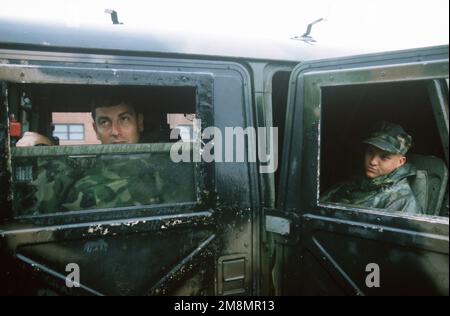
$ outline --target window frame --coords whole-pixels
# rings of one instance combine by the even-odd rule
[[[54,126],[53,137],[57,137],[60,139],[58,140],[67,141],[81,141],[85,140],[85,125],[81,123],[54,123],[53,126]],[[66,139],[61,138],[57,135],[54,134],[56,133],[61,134],[64,132],[57,132],[56,129],[57,126],[62,126],[66,127],[66,131],[65,133],[67,137]],[[83,131],[79,132],[71,132],[71,127],[73,127],[74,126],[81,126]],[[81,134],[83,138],[77,139],[72,139],[71,136],[73,134]]]
[[[448,78],[444,61],[439,60],[426,63],[412,63],[396,65],[382,66],[372,66],[366,67],[334,70],[313,71],[303,74],[304,82],[304,102],[305,106],[304,113],[304,131],[310,130],[314,132],[315,138],[311,137],[304,145],[304,161],[313,161],[313,167],[315,178],[313,182],[311,193],[314,194],[308,204],[320,209],[332,209],[346,211],[352,211],[360,213],[367,213],[386,216],[406,218],[428,218],[433,217],[428,215],[418,215],[390,212],[371,208],[335,203],[326,203],[320,202],[320,178],[321,144],[322,140],[321,136],[322,116],[322,91],[323,87],[340,86],[359,85],[383,83],[392,83],[421,80],[431,82]],[[437,217],[447,222],[448,218],[444,217]]]
[[[115,69],[101,68],[93,63],[90,67],[69,67],[51,63],[46,65],[13,66],[5,65],[10,71],[2,73],[0,79],[7,87],[9,83],[23,82],[22,78],[27,77],[26,83],[54,84],[101,85],[120,86],[189,87],[195,89],[195,114],[201,121],[201,129],[214,125],[213,118],[213,105],[214,77],[212,73],[196,71],[183,71],[179,68],[174,69],[167,64],[160,69],[147,69],[143,66],[137,69],[131,65],[117,65]],[[211,209],[215,203],[215,181],[214,164],[201,161],[195,163],[194,174],[195,178],[197,201],[185,203],[174,203],[150,205],[145,205],[141,207],[123,207],[103,209],[89,209],[77,211],[46,214],[20,216],[16,214],[9,214],[5,217],[17,220],[31,220],[35,223],[46,223],[65,222],[68,216],[73,217],[75,222],[96,219],[101,214],[107,218],[126,217],[133,217],[147,215],[166,215],[181,212],[186,212]],[[8,133],[7,160],[11,162],[10,140]],[[12,190],[12,178],[8,179],[8,193]],[[14,171],[9,167],[10,175]],[[83,145],[87,146],[97,146],[95,145]]]

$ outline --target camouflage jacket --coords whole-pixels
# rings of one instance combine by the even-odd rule
[[[22,215],[34,215],[63,211],[72,211],[89,209],[147,205],[196,201],[193,169],[179,164],[172,165],[165,155],[144,153],[140,154],[116,155],[105,155],[94,159],[80,158],[75,161],[64,157],[38,158],[35,163],[36,175],[33,181],[27,184],[16,183],[14,190],[16,204],[14,209]],[[167,170],[178,175],[176,180],[167,176]]]
[[[113,156],[99,159],[92,168],[88,169],[79,180],[77,180],[69,191],[64,201],[61,205],[62,209],[68,211],[93,208],[104,208],[124,206],[130,206],[161,203],[161,193],[163,190],[163,181],[155,167],[144,159],[137,158],[130,161],[127,159],[117,159]]]
[[[71,189],[76,180],[79,176],[78,171],[69,161],[60,159],[50,159],[46,157],[43,158],[39,157],[30,161],[22,162],[22,164],[31,168],[34,175],[32,181],[19,181],[17,178],[13,183],[13,208],[18,215],[37,215],[43,213],[43,209],[47,211],[45,213],[59,211],[61,202]],[[17,172],[18,166],[15,166]]]
[[[389,174],[371,180],[366,177],[358,177],[349,181],[335,185],[321,197],[321,202],[327,202],[347,204],[372,208],[382,209],[390,211],[398,211],[413,214],[423,214],[422,210],[416,199],[407,179],[416,175],[416,168],[409,164],[406,164]]]

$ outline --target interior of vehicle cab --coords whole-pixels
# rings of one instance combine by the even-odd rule
[[[170,131],[180,125],[185,129],[193,124],[193,120],[196,116],[196,98],[195,89],[186,87],[102,86],[47,84],[14,84],[9,87],[10,113],[20,125],[21,132],[30,131],[37,132],[50,138],[59,146],[12,147],[13,185],[12,189],[15,196],[13,210],[18,215],[34,215],[58,212],[76,211],[92,208],[102,208],[148,204],[158,204],[196,201],[194,165],[173,164],[170,159],[170,144],[179,140],[190,141],[186,138],[170,139]],[[144,115],[144,130],[141,136],[140,144],[126,145],[104,145],[100,146],[92,126],[91,105],[93,99],[113,91],[118,91],[122,97],[134,104],[138,112]],[[146,182],[133,192],[129,189],[135,187],[140,178]],[[93,183],[100,177],[105,177],[109,180]],[[170,181],[177,174],[177,182]],[[18,139],[11,138],[13,146]],[[120,178],[129,182],[126,186]],[[122,203],[118,200],[122,194]]]
[[[364,146],[361,142],[368,136],[370,127],[376,122],[382,120],[399,124],[413,137],[413,145],[407,155],[407,160],[418,169],[417,176],[409,181],[417,199],[427,215],[448,216],[448,139],[442,127],[440,107],[434,95],[436,89],[445,88],[445,82],[424,81],[408,81],[392,83],[383,83],[327,87],[323,88],[322,113],[322,125],[321,166],[320,186],[322,193],[334,184],[361,173],[363,166],[362,161]]]
[[[34,131],[50,137],[55,131],[55,124],[76,124],[87,125],[83,128],[89,128],[90,123],[91,101],[93,97],[107,93],[111,90],[120,90],[122,95],[128,96],[144,116],[144,142],[167,142],[171,141],[169,136],[171,128],[168,115],[178,114],[184,116],[196,113],[196,93],[194,88],[186,87],[154,86],[112,86],[90,85],[48,84],[13,84],[9,89],[9,98],[10,112],[22,125],[22,131]],[[92,142],[64,142],[65,145],[93,144]],[[72,113],[85,113],[84,118],[79,122]],[[180,123],[189,124],[189,120],[182,117]],[[61,126],[59,132],[64,131]]]

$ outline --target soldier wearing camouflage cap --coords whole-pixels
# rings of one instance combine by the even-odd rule
[[[364,161],[365,175],[334,186],[322,196],[321,201],[324,202],[341,203],[393,211],[399,211],[414,214],[423,213],[409,184],[408,178],[416,176],[416,171],[415,167],[407,163],[405,155],[412,145],[412,137],[406,133],[402,127],[396,124],[383,121],[376,124],[375,130],[363,143],[367,144]]]

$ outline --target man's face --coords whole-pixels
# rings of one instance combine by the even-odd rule
[[[122,103],[118,105],[96,108],[96,116],[93,125],[95,131],[98,139],[103,144],[131,144],[138,143],[140,136],[140,134],[143,130],[143,118],[142,113],[138,115],[132,107],[126,104]]]
[[[390,153],[373,146],[369,145],[365,153],[365,173],[368,178],[372,179],[389,174],[401,166],[405,164],[406,159],[403,155]]]

